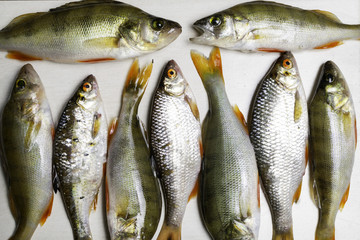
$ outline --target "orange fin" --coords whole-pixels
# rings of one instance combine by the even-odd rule
[[[92,211],[90,210],[96,211],[98,200],[98,199],[99,189],[95,196],[93,203],[92,209],[89,210]]]
[[[105,191],[106,205],[106,212],[109,212],[109,194],[108,185],[107,178],[105,178]]]
[[[305,170],[307,166],[307,165],[309,161],[309,145],[308,141],[306,141],[305,154]]]
[[[291,240],[295,239],[293,237],[293,232],[292,227],[290,230],[286,232],[282,232],[280,233],[273,230],[273,236],[272,240]]]
[[[346,202],[347,202],[349,193],[350,185],[351,184],[349,184],[347,189],[344,194],[340,203],[339,210],[342,211],[344,207]]]
[[[292,203],[295,203],[293,202],[297,203],[300,197],[302,184],[302,181],[301,181],[293,197],[293,199]]]
[[[249,134],[249,132],[246,121],[243,114],[242,113],[239,109],[237,105],[235,104],[233,107],[234,113],[235,113],[237,117],[240,121],[245,129],[245,130],[248,136]]]
[[[324,45],[319,46],[314,48],[315,49],[324,49],[333,48],[337,46],[341,45],[344,43],[341,41],[334,41],[336,42],[331,42]]]
[[[341,23],[340,19],[334,14],[330,12],[322,10],[312,10],[312,11],[317,13],[320,14],[321,14],[332,20],[337,21],[335,22],[339,22]]]
[[[153,62],[147,65],[140,71],[138,59],[135,59],[131,66],[129,71],[128,72],[123,92],[130,92],[136,94],[134,95],[142,96],[146,88],[148,83],[148,79],[150,78],[152,71],[153,66]]]
[[[51,133],[53,141],[54,140],[55,134],[55,129],[53,125],[51,128]]]
[[[10,59],[14,59],[22,61],[31,61],[38,60],[42,60],[44,59],[40,58],[24,54],[20,52],[16,51],[8,51],[8,54],[5,56]]]
[[[201,158],[203,158],[203,152],[204,154],[203,146],[201,138],[199,140],[199,146]]]
[[[93,59],[79,60],[76,62],[83,63],[92,63],[103,62],[117,60],[114,58],[96,58],[98,59]]]
[[[196,119],[198,120],[200,119],[199,112],[196,102],[187,95],[185,95],[185,100],[188,104],[189,105],[192,112]]]
[[[189,196],[188,201],[188,203],[191,199],[196,197],[198,193],[199,189],[199,179],[198,177],[196,181],[193,189]]]
[[[181,240],[181,227],[178,227],[178,228],[166,225],[166,223],[164,223],[157,239],[158,240]]]
[[[283,50],[272,48],[260,48],[256,50],[259,50],[257,51],[266,52],[286,52]]]
[[[209,58],[207,58],[203,55],[193,50],[191,52],[191,57],[195,67],[202,81],[204,81],[206,75],[217,75],[221,77],[222,81],[224,81],[222,71],[222,65],[220,52],[219,48],[215,47],[214,47],[210,54]]]
[[[355,117],[354,124],[355,138],[355,149],[357,145],[357,128],[356,119]]]
[[[54,195],[53,193],[52,196],[48,206],[42,217],[40,221],[40,225],[43,226],[49,216],[51,215],[53,203]]]
[[[109,126],[108,135],[108,148],[110,145],[110,143],[114,135],[118,125],[118,118],[116,117],[112,119]]]

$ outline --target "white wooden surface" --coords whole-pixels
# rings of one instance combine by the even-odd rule
[[[140,116],[146,123],[151,97],[162,69],[168,60],[173,59],[177,61],[195,94],[202,120],[205,116],[208,107],[206,94],[190,58],[190,49],[195,49],[208,55],[212,47],[191,44],[188,39],[197,33],[190,27],[194,21],[217,11],[227,8],[244,1],[238,0],[221,1],[217,0],[178,1],[172,0],[133,0],[128,2],[150,13],[177,21],[183,26],[183,32],[178,39],[166,48],[153,54],[140,57],[140,62],[142,66],[154,59],[154,66],[151,78],[140,107]],[[121,93],[125,78],[132,61],[132,59],[122,61],[94,64],[81,64],[75,65],[38,61],[31,62],[43,81],[50,104],[53,116],[56,123],[64,105],[79,83],[83,79],[89,74],[94,74],[98,80],[106,109],[108,120],[118,115]],[[237,104],[246,117],[248,113],[249,105],[256,86],[278,55],[277,53],[244,54],[221,49],[226,87],[230,101]],[[346,41],[344,45],[328,50],[317,50],[294,53],[300,71],[307,96],[309,96],[321,64],[328,60],[332,60],[339,66],[346,78],[352,92],[357,113],[360,115],[360,41],[352,40]],[[354,167],[349,199],[343,211],[338,214],[336,224],[336,240],[359,239],[358,230],[360,223],[360,169],[359,154],[357,153]],[[302,192],[299,203],[293,206],[294,234],[295,239],[306,240],[314,239],[314,234],[317,221],[317,210],[310,199],[308,181],[309,177],[308,170],[304,177]],[[343,22],[351,24],[360,24],[360,0],[339,1],[335,0],[278,0],[281,2],[308,9],[318,9],[327,10],[337,15]],[[55,240],[72,239],[72,232],[59,193],[55,197],[52,214],[43,227],[38,227],[32,239],[39,240],[51,239]],[[50,8],[58,6],[65,1],[0,1],[0,28],[4,27],[15,17],[21,14],[39,11],[46,11]],[[210,239],[201,222],[198,211],[196,201],[192,200],[189,204],[182,224],[182,239],[187,240],[199,240]],[[4,105],[19,69],[26,63],[5,58],[6,52],[0,52],[0,107]],[[0,240],[8,239],[14,230],[15,224],[11,215],[7,199],[5,182],[1,171],[0,184]],[[97,211],[91,214],[90,221],[94,240],[100,240],[108,239],[103,198],[100,197]],[[261,223],[259,240],[271,239],[272,229],[270,212],[263,194],[261,192]],[[103,196],[103,191],[99,194]]]

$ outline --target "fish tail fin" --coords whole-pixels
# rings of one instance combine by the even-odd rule
[[[222,70],[222,64],[220,52],[219,48],[215,47],[214,47],[210,54],[209,58],[206,58],[204,55],[193,50],[191,52],[191,57],[195,67],[199,75],[203,82],[210,78],[206,77],[209,76],[217,76],[224,81]]]
[[[292,226],[287,232],[281,231],[283,232],[279,232],[275,230],[273,232],[273,236],[272,240],[291,240],[295,239],[293,237],[293,231]]]
[[[139,62],[138,59],[135,59],[131,66],[127,76],[123,92],[123,98],[130,95],[135,97],[139,101],[142,97],[144,93],[148,83],[148,80],[151,74],[153,65],[153,62],[152,62],[140,70],[139,66]]]
[[[331,240],[335,240],[335,227],[334,223],[332,224],[327,223],[329,222],[324,223],[321,219],[321,217],[320,216],[318,224],[316,228],[315,235],[315,240],[320,240],[324,239]]]
[[[226,228],[225,226],[225,239],[255,239],[255,237],[254,233],[244,222],[236,220],[231,220],[231,221]]]
[[[157,239],[158,240],[181,240],[181,227],[170,226],[165,223],[164,223]]]

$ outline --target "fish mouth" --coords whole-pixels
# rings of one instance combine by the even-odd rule
[[[210,39],[215,39],[215,34],[207,29],[202,25],[199,25],[195,23],[193,26],[193,28],[197,31],[198,35],[198,36],[189,39],[189,40],[196,43],[208,43]]]

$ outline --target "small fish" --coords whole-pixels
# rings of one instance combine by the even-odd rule
[[[178,23],[149,14],[135,7],[124,3],[111,0],[86,0],[77,2],[72,2],[45,12],[31,13],[19,16],[14,19],[4,28],[0,32],[0,49],[10,51],[6,57],[25,61],[34,60],[46,60],[69,63],[84,62],[98,62],[129,58],[153,52],[165,47],[176,39],[181,32],[181,27]]]
[[[306,99],[295,59],[290,52],[285,52],[278,58],[260,83],[254,96],[250,116],[250,139],[254,148],[259,172],[264,192],[271,210],[273,226],[273,240],[288,240],[293,239],[292,210],[292,203],[298,201],[300,195],[301,189],[302,178],[305,172],[307,157],[308,125],[308,116]]]
[[[103,105],[100,95],[98,85],[94,76],[90,75],[82,82],[72,98],[68,102],[61,116],[55,133],[54,148],[54,155],[53,160],[56,168],[56,172],[59,179],[59,187],[72,228],[75,240],[88,240],[92,239],[89,223],[89,215],[92,208],[96,209],[97,197],[103,175],[103,168],[106,161],[107,143],[107,123]]]
[[[159,235],[158,240],[177,240],[181,239],[181,225],[188,200],[195,185],[197,181],[201,163],[201,129],[199,119],[199,112],[192,92],[179,67],[174,60],[170,60],[167,64],[164,69],[153,99],[150,117],[150,148],[155,162],[157,174],[160,180],[164,194],[165,204],[165,217],[163,225]]]
[[[209,101],[209,110],[203,123],[202,132],[204,144],[204,156],[202,170],[200,177],[200,207],[203,220],[206,227],[213,239],[239,239],[248,240],[257,239],[260,220],[260,204],[259,179],[254,150],[249,139],[248,132],[244,118],[242,114],[236,106],[233,108],[230,104],[225,91],[220,52],[218,48],[214,48],[211,53],[209,59],[198,53],[192,51],[191,56],[195,66],[201,78],[208,95]]]
[[[310,154],[310,173],[311,177],[312,193],[315,203],[319,210],[319,219],[314,239],[323,240],[335,239],[335,220],[338,210],[343,208],[348,198],[351,174],[354,162],[354,158],[357,138],[355,110],[349,88],[341,71],[333,62],[327,61],[322,67],[320,76],[315,94],[309,106],[310,138],[309,146]]]
[[[52,156],[54,127],[50,109],[41,80],[35,70],[30,64],[26,64],[21,69],[17,77],[10,97],[3,111],[1,127],[2,129],[1,141],[2,139],[3,162],[8,189],[9,201],[10,208],[16,222],[16,228],[10,240],[30,240],[39,223],[43,225],[48,217],[51,213],[53,201],[52,172]]]
[[[193,25],[202,35],[189,39],[196,43],[215,46],[245,52],[254,52],[258,51],[269,52],[273,52],[296,51],[308,49],[323,49],[335,47],[342,44],[342,40],[351,39],[360,39],[360,25],[352,25],[344,24],[333,14],[329,12],[317,10],[306,10],[274,2],[264,1],[255,1],[240,4],[197,21]]]
[[[135,60],[129,71],[123,92],[120,112],[118,120],[113,122],[111,129],[113,133],[110,138],[107,163],[106,180],[107,217],[110,235],[112,240],[129,239],[141,239],[148,240],[152,239],[156,231],[161,215],[161,210],[162,202],[160,188],[152,167],[149,148],[143,125],[138,116],[138,108],[141,100],[146,88],[152,69],[152,63],[140,71],[139,69],[138,60]]]

